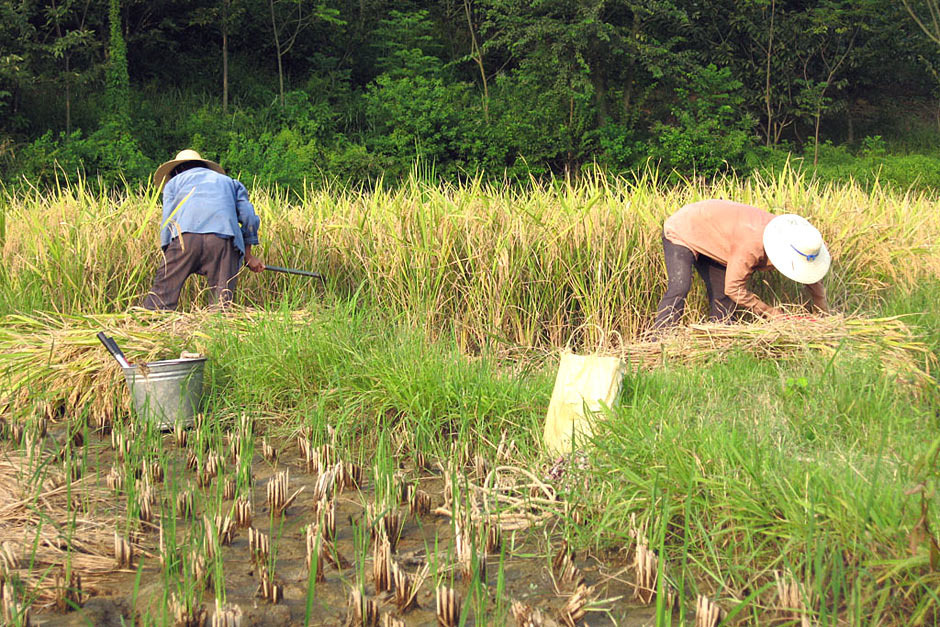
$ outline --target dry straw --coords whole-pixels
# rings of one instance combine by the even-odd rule
[[[812,355],[821,360],[831,359],[839,352],[857,358],[877,358],[885,369],[902,381],[916,386],[931,385],[937,368],[936,359],[929,346],[908,327],[902,317],[867,318],[855,316],[832,315],[813,319],[789,319],[760,321],[746,324],[695,324],[675,329],[657,341],[626,344],[604,352],[620,356],[630,364],[654,367],[667,363],[678,364],[695,364],[720,360],[735,352],[745,352],[762,358],[779,359]]]

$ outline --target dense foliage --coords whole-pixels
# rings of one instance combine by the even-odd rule
[[[652,161],[686,174],[745,172],[795,151],[839,177],[871,171],[851,161],[843,168],[827,141],[864,160],[881,150],[927,152],[936,134],[935,108],[940,50],[903,5],[889,0],[715,0],[445,0],[441,2],[366,0],[111,0],[107,3],[54,0],[24,2],[0,1],[0,173],[6,181],[27,179],[37,185],[79,171],[108,179],[145,179],[155,166],[183,147],[193,147],[245,177],[291,186],[326,177],[356,182],[407,175],[415,166],[448,178],[482,171],[498,177],[580,172],[588,164],[623,173]],[[938,160],[926,158],[920,182],[940,183]],[[896,166],[902,186],[918,182],[904,164]]]

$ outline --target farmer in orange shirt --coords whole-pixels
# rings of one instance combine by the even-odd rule
[[[684,206],[664,222],[663,243],[668,280],[668,287],[659,305],[653,328],[662,329],[676,324],[681,317],[691,284],[693,266],[704,281],[709,302],[709,319],[713,321],[730,321],[739,307],[770,318],[782,316],[782,310],[766,304],[747,288],[747,281],[755,271],[775,268],[789,278],[805,285],[816,308],[827,314],[829,310],[825,290],[821,282],[831,265],[831,257],[818,230],[802,217],[790,214],[776,216],[756,207],[725,200],[705,200]]]

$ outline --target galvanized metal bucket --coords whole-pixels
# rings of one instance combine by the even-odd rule
[[[181,359],[157,361],[123,368],[125,378],[128,385],[137,415],[145,420],[153,421],[156,427],[162,430],[172,429],[178,423],[185,427],[192,426],[194,415],[199,408],[202,396],[204,368],[206,357],[193,359]]]

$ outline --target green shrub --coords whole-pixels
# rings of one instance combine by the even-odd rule
[[[677,105],[671,109],[674,121],[668,124],[657,122],[653,127],[654,137],[651,148],[654,156],[666,166],[686,174],[693,173],[709,177],[725,171],[746,169],[745,156],[753,141],[754,120],[744,112],[744,97],[740,92],[743,83],[734,79],[729,68],[718,69],[713,64],[687,74],[689,87],[682,86],[675,89]]]

